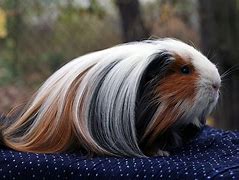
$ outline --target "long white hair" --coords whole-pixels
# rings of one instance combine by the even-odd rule
[[[73,148],[78,149],[82,149],[90,154],[105,155],[130,156],[136,156],[141,157],[148,154],[144,152],[150,147],[149,143],[155,143],[160,135],[179,121],[185,124],[193,123],[200,127],[202,113],[208,115],[209,111],[201,107],[205,105],[213,107],[215,102],[211,104],[202,98],[196,99],[200,91],[196,87],[198,83],[202,84],[205,79],[219,82],[218,71],[210,61],[194,48],[179,41],[170,39],[159,39],[159,40],[136,42],[120,45],[104,50],[88,54],[75,59],[65,65],[57,71],[44,83],[17,117],[15,121],[7,125],[3,126],[2,131],[4,143],[11,148],[22,151],[51,153],[66,151]],[[160,90],[162,79],[167,76],[168,68],[178,60],[175,59],[180,59],[187,64],[191,64],[196,73],[191,85],[196,92],[191,92],[183,99],[178,100],[174,103],[167,104],[166,97],[170,97],[170,93],[158,92],[154,89]],[[212,75],[205,76],[204,71],[209,71]],[[169,117],[165,113],[171,114]],[[186,86],[190,87],[190,83]]]

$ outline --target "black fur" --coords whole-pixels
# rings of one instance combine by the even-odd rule
[[[170,53],[166,52],[162,52],[158,54],[157,54],[153,61],[151,62],[145,71],[142,78],[139,88],[137,96],[136,105],[136,113],[135,111],[136,119],[136,126],[138,138],[140,140],[143,134],[145,129],[151,120],[153,116],[159,105],[160,104],[154,103],[153,102],[154,97],[155,99],[155,95],[153,93],[154,89],[157,85],[162,77],[167,71],[168,67],[172,64],[173,60],[172,56]]]
[[[179,125],[174,125],[158,136],[158,138],[153,142],[149,144],[146,142],[147,138],[146,137],[144,141],[140,141],[143,135],[146,128],[150,122],[152,118],[160,104],[160,102],[154,101],[155,94],[153,94],[155,87],[157,87],[160,80],[168,71],[168,67],[174,62],[172,55],[166,52],[162,52],[156,56],[156,57],[152,62],[147,68],[142,78],[141,82],[137,96],[136,107],[136,125],[137,133],[138,137],[137,137],[140,142],[140,147],[142,151],[148,155],[155,155],[155,152],[159,150],[167,151],[173,148],[181,146],[184,143],[195,136],[200,129],[192,124],[184,125],[183,124]]]
[[[186,124],[188,125],[174,126],[173,126],[166,130],[163,134],[159,135],[157,139],[150,145],[150,148],[147,144],[147,142],[143,142],[141,145],[142,150],[147,153],[146,154],[146,155],[151,156],[155,155],[155,154],[158,150],[167,151],[172,151],[172,150],[181,146],[184,144],[188,143],[191,140],[197,136],[202,128],[200,128],[196,126],[193,124]]]

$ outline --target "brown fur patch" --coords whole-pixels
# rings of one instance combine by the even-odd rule
[[[180,112],[180,108],[175,108],[177,103],[181,102],[186,101],[192,104],[194,100],[196,93],[196,85],[198,77],[198,73],[195,70],[192,64],[187,62],[183,58],[178,55],[175,55],[175,61],[169,68],[166,74],[160,81],[155,90],[155,95],[159,101],[166,104],[166,108],[153,120],[153,124],[151,124],[147,127],[144,135],[142,140],[148,142],[145,144],[153,144],[159,135],[162,134],[171,126],[182,116],[183,112]],[[190,68],[190,74],[184,74],[181,72],[181,68],[186,65]]]
[[[59,113],[59,103],[60,95],[51,103],[51,105],[43,115],[37,126],[30,129],[29,133],[21,137],[15,137],[14,135],[23,125],[27,123],[32,116],[37,113],[49,94],[47,94],[41,98],[37,104],[21,116],[16,122],[6,129],[5,134],[5,141],[6,145],[16,150],[31,152],[46,153],[62,152],[63,151],[68,150],[76,138],[76,134],[74,132],[74,127],[73,122],[72,111],[74,99],[77,89],[81,82],[85,74],[90,68],[80,74],[73,82],[66,95],[65,100],[62,111]],[[59,116],[58,122],[57,120],[57,116]]]

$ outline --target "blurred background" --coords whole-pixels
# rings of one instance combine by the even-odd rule
[[[220,128],[227,129],[239,129],[239,71],[237,66],[239,63],[239,0],[136,0],[0,0],[0,113],[7,113],[13,107],[27,100],[40,85],[57,69],[72,59],[89,52],[106,48],[120,43],[158,37],[172,37],[180,39],[190,44],[199,49],[218,66],[221,73],[232,68],[228,75],[224,78],[219,103],[213,115],[208,121],[208,123]]]

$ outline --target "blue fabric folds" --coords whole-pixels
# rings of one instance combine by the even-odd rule
[[[125,158],[105,157],[87,158],[75,153],[45,154],[39,154],[18,152],[1,147],[0,152],[0,179],[79,179],[83,178],[102,179],[155,179],[231,179],[239,179],[239,132],[225,131],[216,129],[206,126],[197,137],[181,148],[173,149],[169,157],[134,158]]]

